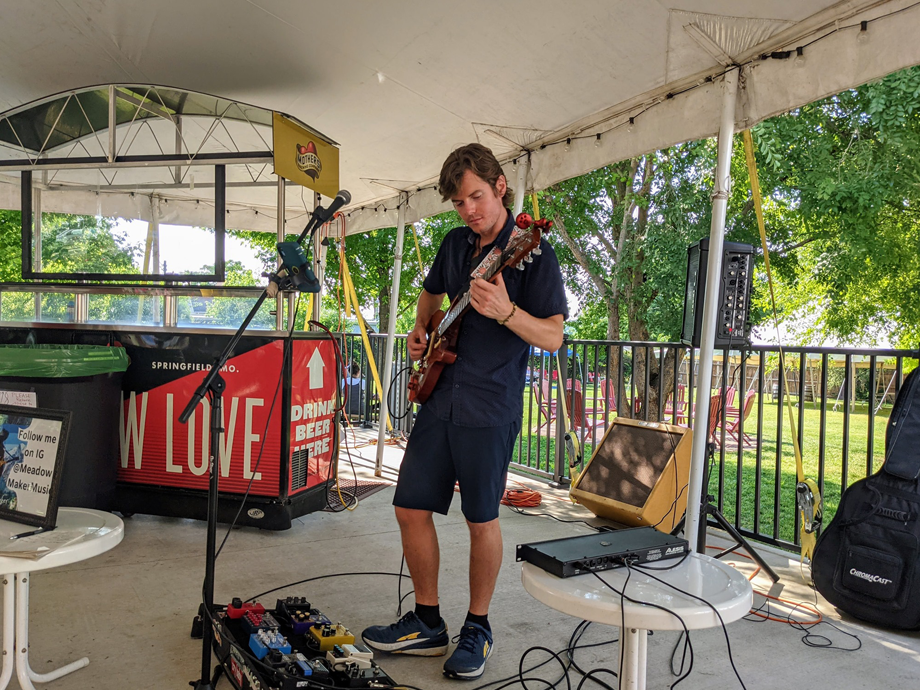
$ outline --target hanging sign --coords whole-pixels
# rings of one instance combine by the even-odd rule
[[[329,198],[334,198],[339,190],[339,151],[334,145],[314,132],[275,111],[273,115],[273,140],[274,170],[275,174],[313,190]]]

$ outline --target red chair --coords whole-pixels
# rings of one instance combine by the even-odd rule
[[[677,424],[686,423],[687,406],[686,395],[686,386],[683,384],[678,384],[677,391],[677,396],[676,407],[673,401],[673,394],[670,396],[665,408],[665,416],[674,418]]]
[[[597,419],[585,406],[585,401],[582,392],[576,388],[575,390],[570,390],[566,392],[566,403],[568,410],[568,414],[573,430],[577,431],[582,430],[587,432],[597,428],[603,428],[606,424],[604,418]],[[579,434],[580,438],[584,438],[585,434]]]
[[[714,442],[717,447],[721,445],[718,437],[715,432],[721,422],[722,400],[721,393],[717,393],[711,396],[709,410],[708,438]]]
[[[532,388],[534,396],[537,401],[539,410],[539,416],[544,420],[538,425],[537,430],[552,423],[557,418],[556,407],[556,401],[551,392],[552,388],[551,382],[544,377],[538,386],[536,380],[532,378]]]
[[[755,390],[751,389],[746,393],[743,405],[739,415],[738,411],[726,410],[726,433],[734,437],[738,443],[747,446],[756,446],[755,440],[746,433],[740,430],[742,423],[747,421],[753,407],[756,394]]]
[[[606,411],[610,413],[616,412],[617,408],[616,404],[615,387],[614,382],[608,379],[602,379],[600,382],[600,389],[604,405]]]

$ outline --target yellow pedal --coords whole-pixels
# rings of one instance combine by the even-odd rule
[[[336,623],[330,624],[318,625],[310,628],[309,632],[320,651],[325,652],[331,651],[336,646],[353,645],[355,641],[354,635],[347,630],[343,625]]]

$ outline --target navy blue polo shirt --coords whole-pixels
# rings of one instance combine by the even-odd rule
[[[480,314],[471,307],[462,318],[457,346],[458,358],[454,364],[445,366],[431,395],[425,404],[442,420],[466,427],[493,427],[521,421],[523,411],[523,393],[530,346],[510,329]],[[509,266],[502,274],[510,299],[534,317],[545,318],[559,314],[568,317],[567,302],[557,257],[544,238],[540,245],[541,252],[521,271]],[[494,246],[505,248],[514,225],[514,219],[509,211],[507,221],[494,242],[481,248],[480,254],[473,258],[477,235],[467,226],[452,229],[443,241],[423,285],[426,291],[436,295],[446,293],[451,301],[468,287],[470,273]]]

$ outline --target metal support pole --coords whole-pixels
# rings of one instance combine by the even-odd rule
[[[183,150],[182,123],[182,117],[177,115],[175,118],[176,133],[175,131],[175,145],[174,152],[177,157],[182,154]],[[175,166],[173,169],[173,179],[175,184],[180,184],[182,181],[182,170],[181,166]]]
[[[85,292],[74,294],[75,310],[75,315],[74,319],[75,323],[84,323],[88,322],[88,310],[89,294]]]
[[[406,206],[409,200],[405,193],[400,193],[398,209],[397,231],[393,274],[389,307],[389,316],[384,364],[381,380],[383,389],[380,393],[380,414],[375,469],[375,476],[382,476],[384,445],[389,407],[389,390],[392,379],[392,369],[394,357],[395,332],[398,308],[405,230]]]
[[[524,201],[526,194],[526,182],[530,164],[530,160],[529,155],[517,163],[517,171],[514,188],[513,187],[514,194],[513,213],[515,217],[522,212]]]
[[[164,326],[169,327],[173,327],[177,326],[178,308],[178,301],[179,297],[174,295],[164,295]]]
[[[114,162],[116,155],[116,129],[117,123],[116,114],[116,94],[114,85],[109,85],[108,90],[108,145],[106,153],[107,160],[110,164]]]
[[[725,73],[723,84],[723,95],[714,191],[712,195],[712,213],[706,288],[703,312],[698,374],[695,393],[696,406],[694,416],[689,485],[684,534],[698,553],[705,552],[705,544],[697,543],[700,525],[704,470],[707,462],[708,424],[709,404],[721,269],[726,212],[730,185],[730,169],[738,78],[738,68]]]
[[[32,188],[33,211],[32,215],[33,221],[33,248],[34,252],[33,261],[33,271],[38,272],[42,271],[42,185],[37,185]],[[42,293],[34,293],[34,319],[36,322],[41,321],[42,305]]]
[[[325,254],[321,245],[321,234],[319,228],[314,236],[312,252],[313,260],[313,271],[319,283],[320,289],[313,297],[313,306],[311,320],[320,321],[321,315],[322,288],[323,282],[323,271]],[[321,204],[321,194],[315,193],[314,209]]]
[[[277,224],[277,242],[283,242],[285,239],[285,222],[284,213],[286,201],[285,196],[285,181],[283,177],[277,176],[277,206],[276,210]],[[284,301],[283,296],[280,292],[276,297],[276,318],[275,329],[281,331],[284,327],[283,309]],[[277,266],[280,270],[281,262],[280,254],[277,260]],[[288,318],[294,318],[291,314]]]

